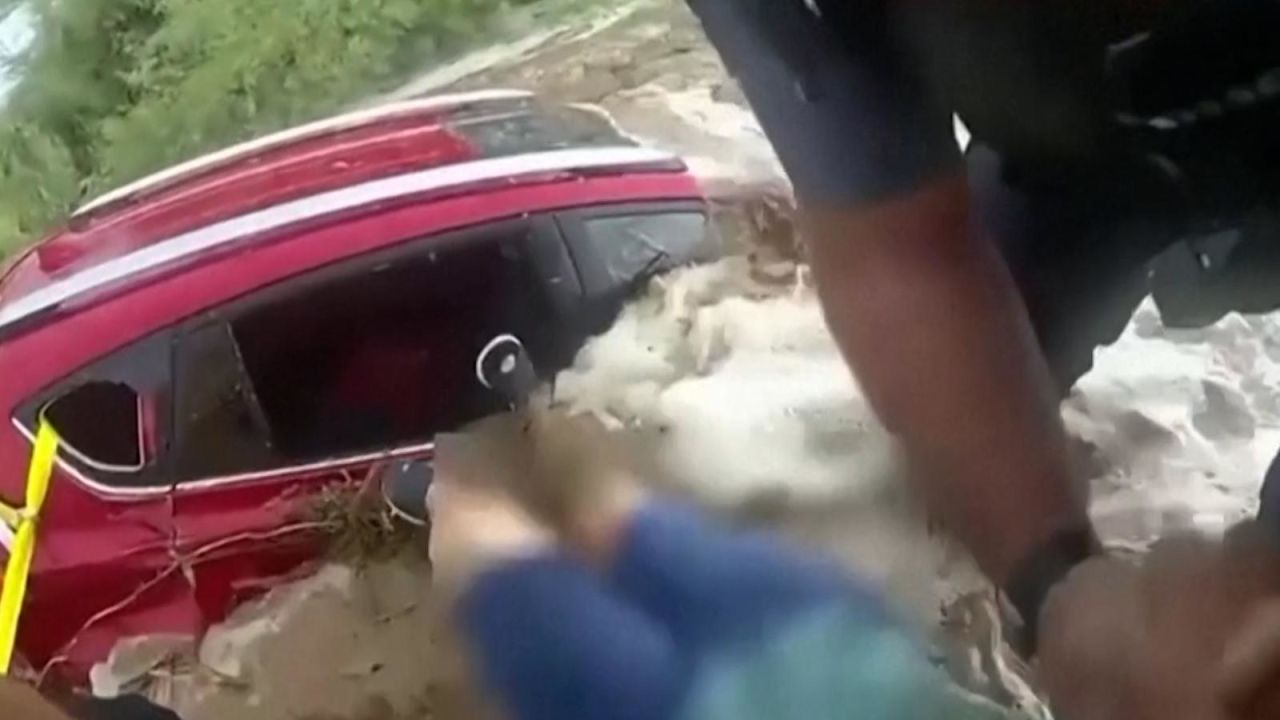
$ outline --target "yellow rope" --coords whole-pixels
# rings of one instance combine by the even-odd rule
[[[21,611],[27,588],[27,584],[35,548],[36,531],[40,513],[47,495],[59,438],[52,426],[42,418],[37,432],[27,478],[24,507],[20,510],[4,506],[0,511],[0,518],[12,526],[16,526],[15,538],[5,570],[3,584],[0,588],[0,675],[7,675],[12,661]]]

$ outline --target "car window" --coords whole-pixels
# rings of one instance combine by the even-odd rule
[[[534,357],[556,330],[527,252],[529,225],[521,221],[464,231],[456,237],[432,239],[322,269],[265,289],[211,313],[221,318],[180,336],[176,365],[177,479],[189,481],[338,461],[429,444],[436,434],[501,409],[503,400],[475,381],[475,357],[495,335],[512,334],[522,338]]]
[[[713,238],[706,215],[695,211],[618,215],[589,218],[584,221],[587,236],[604,264],[611,280],[618,283],[627,283],[648,271],[658,271],[707,258],[713,251]]]
[[[165,483],[161,462],[169,437],[169,335],[166,331],[132,343],[77,371],[27,402],[20,409],[17,419],[31,433],[42,419],[51,423],[60,435],[59,457],[87,481],[110,487],[134,487]]]
[[[45,411],[45,417],[58,431],[65,451],[76,456],[84,463],[127,472],[141,469],[145,460],[143,445],[143,404],[138,391],[123,382],[91,381],[75,387],[49,404]]]

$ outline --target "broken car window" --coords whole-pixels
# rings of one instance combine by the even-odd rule
[[[15,418],[33,434],[42,414],[61,435],[60,457],[80,475],[102,485],[114,487],[137,487],[165,483],[160,460],[167,447],[169,432],[170,333],[165,330],[131,343],[90,365],[80,369],[24,404]]]
[[[76,387],[52,402],[45,411],[45,416],[61,436],[63,451],[76,456],[85,464],[102,469],[129,472],[141,469],[146,458],[143,449],[143,404],[140,396],[134,389],[123,383],[99,381],[92,381]]]
[[[219,312],[230,320],[210,324],[183,338],[177,362],[178,479],[187,481],[351,459],[430,443],[435,434],[500,409],[501,400],[474,380],[475,355],[498,333],[519,334],[533,349],[545,345],[539,335],[549,333],[544,303],[538,302],[525,246],[529,230],[524,224],[470,230],[455,239],[442,239],[325,269],[263,290]]]

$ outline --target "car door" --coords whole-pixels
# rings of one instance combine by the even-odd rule
[[[295,464],[277,457],[255,386],[246,369],[226,314],[215,310],[185,324],[177,335],[173,362],[175,438],[171,471],[177,488],[174,497],[180,550],[198,604],[207,623],[222,619],[236,604],[263,591],[317,554],[322,533],[319,517],[310,513],[309,499],[326,488],[359,488],[386,457],[429,452],[429,446]]]
[[[405,458],[431,458],[431,431],[412,436],[390,427],[379,437],[380,414],[357,414],[351,397],[363,391],[386,396],[385,375],[413,371],[403,360],[413,349],[377,328],[380,317],[361,318],[353,308],[366,301],[413,317],[440,318],[442,332],[461,332],[456,351],[443,354],[452,369],[443,375],[429,362],[421,377],[450,390],[464,385],[483,393],[474,378],[475,355],[494,334],[535,327],[547,333],[532,344],[539,359],[554,364],[556,312],[571,312],[582,294],[573,264],[550,216],[493,222],[408,243],[303,274],[190,320],[176,333],[174,360],[174,474],[179,535],[202,607],[210,619],[219,619],[234,605],[315,556],[324,543],[327,487],[358,503],[373,498],[378,513],[380,469]],[[490,270],[488,293],[495,284],[525,288],[502,311],[464,328],[449,318],[486,303],[446,260],[433,271],[436,255],[447,258],[454,249],[479,248],[494,242],[492,259],[474,258],[457,266]],[[398,298],[395,288],[416,288],[399,268],[418,266],[426,272],[438,272],[440,286],[458,289],[437,313],[412,311],[414,297]],[[490,398],[477,403],[460,401],[459,419],[474,418],[501,405]],[[324,425],[323,432],[284,427],[302,419]],[[346,426],[326,425],[340,406]],[[402,394],[417,397],[421,383],[414,383]],[[377,287],[365,300],[351,291]],[[352,334],[352,340],[334,343],[330,335]],[[396,429],[404,423],[385,417]]]
[[[103,658],[117,638],[140,632],[191,632],[198,618],[188,605],[173,600],[183,594],[186,582],[173,566],[174,512],[167,493],[170,376],[169,371],[170,333],[163,331],[127,345],[60,380],[23,404],[13,421],[29,439],[43,417],[52,424],[62,439],[39,531],[36,556],[19,647],[32,662],[42,665],[55,657],[78,666]]]

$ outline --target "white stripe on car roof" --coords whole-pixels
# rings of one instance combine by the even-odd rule
[[[290,201],[179,234],[68,276],[0,307],[0,330],[71,299],[128,277],[249,236],[303,221],[392,199],[467,185],[473,183],[540,173],[597,168],[634,166],[673,161],[677,157],[665,152],[641,147],[617,146],[585,149],[557,150],[467,162],[379,179]]]
[[[89,212],[137,193],[161,187],[178,179],[283,145],[399,116],[475,103],[531,97],[533,93],[517,90],[489,90],[436,96],[429,98],[392,103],[339,115],[267,135],[213,152],[170,167],[110,191],[82,205],[73,213],[73,217]]]

